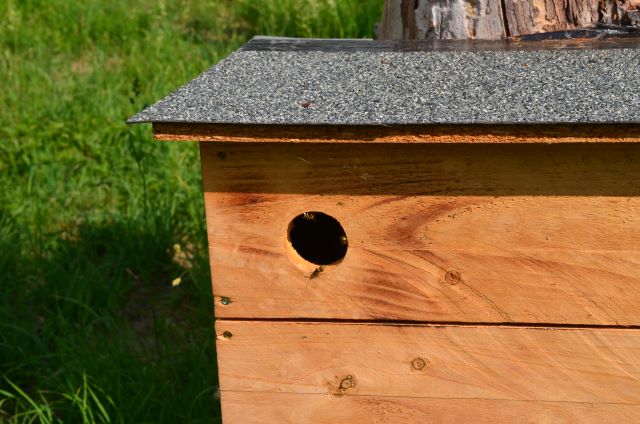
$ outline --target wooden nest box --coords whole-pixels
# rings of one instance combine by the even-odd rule
[[[268,423],[585,422],[627,423],[640,421],[640,39],[632,37],[533,42],[376,42],[364,40],[302,40],[258,37],[214,67],[129,121],[152,122],[155,139],[200,141],[215,309],[218,359],[223,419],[226,424]]]

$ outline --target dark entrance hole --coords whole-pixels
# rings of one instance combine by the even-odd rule
[[[319,212],[306,212],[294,218],[289,226],[288,235],[289,240],[294,249],[301,257],[310,262],[317,265],[328,265],[333,264],[343,259],[346,254],[348,243],[344,229],[336,219],[326,214]]]

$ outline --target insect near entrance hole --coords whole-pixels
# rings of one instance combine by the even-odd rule
[[[322,212],[311,211],[296,216],[291,222],[288,229],[288,240],[295,251],[304,259],[313,264],[322,266],[335,264],[341,261],[345,257],[348,246],[348,241],[344,230],[340,223],[334,218]]]

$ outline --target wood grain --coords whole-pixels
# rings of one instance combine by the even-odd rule
[[[619,28],[616,32],[593,28],[566,32],[559,32],[518,36],[500,40],[443,40],[433,39],[405,41],[401,40],[326,39],[312,39],[265,37],[254,38],[242,48],[246,51],[288,52],[293,51],[300,52],[351,52],[374,53],[399,52],[407,53],[416,52],[498,52],[576,50],[631,49],[637,48],[639,32],[629,28]],[[481,127],[489,125],[483,124],[458,124],[458,126]],[[538,127],[555,124],[537,124]],[[493,122],[494,126],[504,126]],[[584,122],[573,125],[587,124]],[[175,123],[181,125],[186,123]]]
[[[399,1],[386,1],[382,18],[377,30],[377,38],[381,40],[466,39],[499,39],[505,35],[500,0],[482,0],[471,2],[460,0],[439,1],[431,0],[408,0]]]
[[[599,3],[591,0],[543,0],[505,0],[505,15],[507,19],[507,25],[510,35],[514,36],[555,31],[565,31],[580,28],[594,28],[598,23],[598,15]]]
[[[260,318],[298,318],[478,322],[547,323],[631,326],[640,324],[640,145],[409,145],[235,144],[201,143],[201,150],[214,294],[231,298],[229,306],[216,302],[217,317]],[[308,278],[316,266],[292,260],[292,250],[287,241],[287,229],[292,218],[306,211],[322,211],[336,218],[345,230],[350,244],[345,259],[338,265],[329,267],[316,279]]]
[[[472,39],[497,40],[506,36],[513,36],[588,28],[594,28],[599,25],[616,26],[638,26],[640,23],[637,19],[637,0],[504,0],[500,1],[488,0],[477,0],[472,2],[460,0],[386,0],[382,18],[377,30],[377,35],[379,40]]]
[[[261,424],[267,423],[296,424],[304,423],[325,424],[344,423],[379,424],[435,423],[453,423],[493,424],[498,423],[543,424],[548,423],[603,424],[637,423],[640,416],[640,406],[596,403],[578,403],[476,399],[433,399],[408,397],[404,398],[377,396],[348,396],[338,397],[321,394],[302,394],[247,392],[222,392],[224,424]]]
[[[582,124],[530,125],[410,125],[388,126],[356,126],[334,125],[329,126],[295,125],[253,125],[165,123],[153,123],[154,139],[162,141],[260,142],[278,142],[287,143],[310,142],[337,143],[443,143],[447,144],[468,143],[619,143],[640,142],[640,124]]]
[[[216,324],[216,333],[227,332],[230,338],[219,338],[217,346],[224,418],[233,423],[259,413],[277,417],[281,420],[264,422],[324,422],[337,417],[358,417],[358,422],[398,422],[403,418],[431,418],[456,422],[475,422],[476,413],[486,422],[521,421],[517,418],[535,422],[578,422],[630,417],[637,420],[640,397],[640,331],[615,329],[582,329],[485,326],[430,326],[241,321],[221,321]],[[343,411],[330,411],[332,407]]]

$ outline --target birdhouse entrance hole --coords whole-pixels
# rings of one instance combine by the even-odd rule
[[[342,260],[346,254],[348,246],[347,238],[344,229],[336,219],[324,213],[323,212],[306,212],[295,217],[291,222],[288,229],[288,239],[295,251],[305,260],[316,265],[329,265],[334,264]]]

